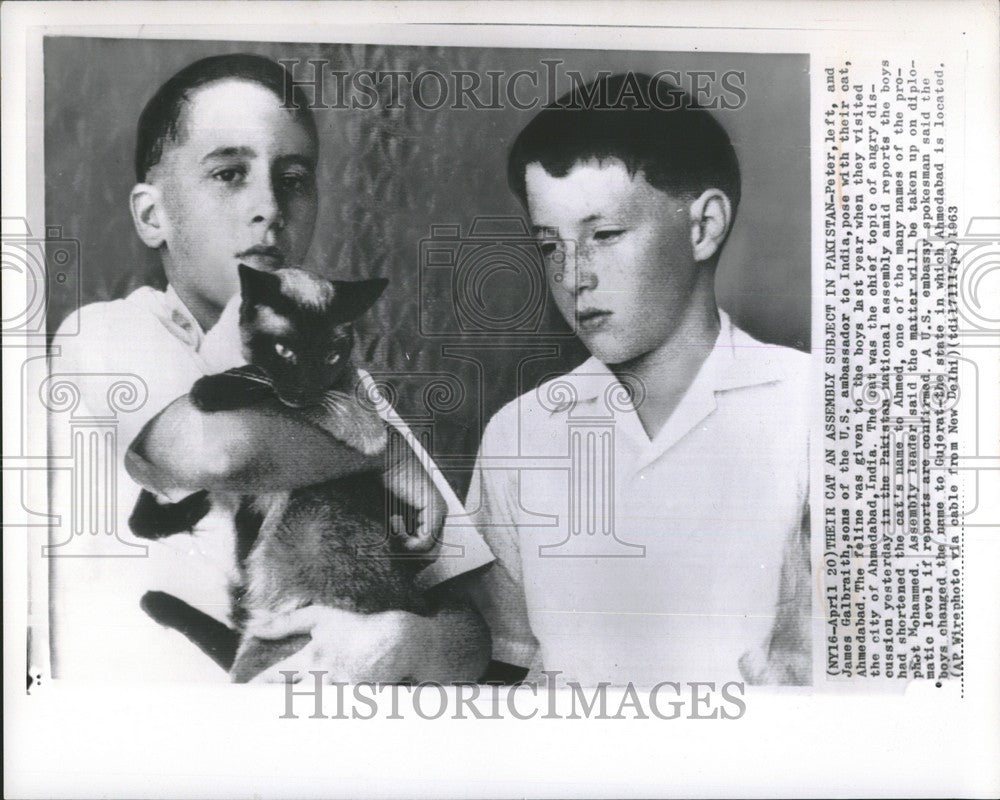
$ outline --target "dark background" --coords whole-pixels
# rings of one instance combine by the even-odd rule
[[[743,196],[734,230],[723,254],[716,282],[720,303],[740,325],[758,338],[808,350],[810,322],[809,62],[803,55],[675,53],[137,40],[48,37],[44,43],[46,223],[79,240],[81,249],[80,292],[84,303],[120,297],[157,277],[156,257],[136,238],[128,211],[136,121],[146,101],[169,76],[198,57],[227,52],[255,52],[277,59],[327,59],[335,69],[418,70],[532,70],[544,75],[542,59],[559,58],[589,79],[599,71],[736,70],[744,72],[747,101],[741,109],[715,112],[733,139],[743,171]],[[462,495],[483,426],[498,408],[546,376],[572,368],[586,355],[548,306],[513,330],[484,336],[474,308],[459,322],[452,299],[452,270],[421,270],[432,225],[457,225],[466,239],[476,216],[523,217],[522,209],[506,187],[506,153],[515,135],[536,112],[506,106],[501,110],[423,109],[404,98],[404,109],[316,110],[321,139],[320,206],[315,238],[307,266],[339,279],[383,275],[392,281],[384,299],[361,324],[359,359],[382,381]],[[488,316],[513,315],[528,301],[531,270],[521,260],[522,272],[483,273]],[[457,263],[484,264],[510,258],[510,245],[481,248],[466,245]],[[48,312],[51,332],[71,310],[53,297]],[[442,248],[458,253],[461,240],[452,240]],[[428,82],[425,95],[434,100],[434,84]],[[518,96],[531,96],[526,81]]]

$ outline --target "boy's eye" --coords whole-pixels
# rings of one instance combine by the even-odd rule
[[[287,191],[300,191],[308,187],[310,180],[310,176],[302,172],[289,172],[280,176],[279,180],[283,188]]]
[[[294,364],[296,360],[296,354],[289,348],[278,341],[275,345],[275,350],[278,355],[284,359]]]
[[[625,233],[624,229],[612,228],[596,230],[593,235],[596,240],[601,241],[613,241]]]
[[[341,356],[339,352],[331,352],[325,359],[326,364],[331,365],[335,364],[340,361]]]
[[[242,179],[245,175],[245,170],[241,167],[227,167],[214,171],[213,178],[224,183],[234,183]]]

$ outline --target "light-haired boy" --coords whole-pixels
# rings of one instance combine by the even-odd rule
[[[93,376],[118,376],[136,383],[142,406],[117,417],[117,495],[99,498],[99,514],[115,516],[116,535],[75,537],[65,551],[54,548],[51,575],[54,671],[58,677],[142,680],[228,680],[227,675],[178,632],[160,626],[141,609],[147,591],[165,592],[223,623],[230,621],[230,583],[238,578],[232,522],[224,513],[191,506],[192,532],[155,541],[133,539],[125,522],[140,489],[122,470],[122,456],[146,424],[201,377],[244,363],[236,323],[239,263],[267,271],[301,264],[310,245],[317,214],[316,168],[319,142],[315,122],[300,89],[286,102],[287,75],[281,65],[255,54],[211,56],[185,67],[157,90],[139,118],[135,163],[136,181],[129,200],[138,237],[159,254],[168,283],[165,292],[144,286],[123,299],[84,306],[59,331],[53,341],[52,371],[77,381],[82,414],[98,415],[108,400]],[[312,641],[287,668],[327,670],[330,679],[397,680],[406,675],[444,680],[476,678],[484,663],[488,640],[480,618],[462,607],[427,619],[408,614],[356,615],[312,606],[282,620],[267,634],[276,639],[297,631],[312,633]],[[267,425],[232,424],[232,415],[193,415],[149,445],[164,451],[193,488],[208,488],[239,474],[238,490],[246,492],[287,489],[322,482],[352,467],[328,437],[292,414],[269,416]],[[471,534],[462,538],[466,570],[492,560],[481,540]],[[55,480],[56,513],[68,516],[73,495],[64,475]],[[443,479],[433,477],[453,516],[462,507]],[[71,431],[54,422],[52,446],[65,447]],[[397,416],[393,421],[415,449],[420,449]],[[422,576],[428,586],[436,584],[433,563]]]

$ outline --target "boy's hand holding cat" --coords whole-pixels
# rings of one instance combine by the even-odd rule
[[[397,431],[391,431],[390,436],[393,441],[389,451],[399,455],[394,463],[387,465],[382,481],[389,491],[416,511],[409,525],[401,515],[394,515],[390,520],[392,531],[398,538],[403,548],[408,552],[432,555],[438,545],[447,512],[447,504],[428,473],[412,449]]]
[[[433,675],[440,671],[448,682],[455,679],[453,668],[442,665],[437,669],[428,657],[429,619],[418,615],[396,610],[370,614],[362,614],[332,607],[313,605],[275,616],[264,622],[250,623],[246,634],[261,639],[276,640],[299,634],[310,634],[313,640],[297,652],[262,672],[251,683],[284,683],[286,679],[282,672],[295,671],[294,683],[307,678],[310,671],[323,671],[322,683],[353,683],[361,680],[377,683],[398,683],[434,679]]]

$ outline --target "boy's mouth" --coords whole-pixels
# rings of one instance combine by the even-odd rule
[[[577,315],[577,322],[580,330],[588,332],[592,332],[600,329],[606,324],[612,315],[612,312],[598,309],[588,309],[579,311]]]
[[[257,245],[237,254],[237,258],[247,265],[259,270],[272,271],[281,268],[285,260],[284,253],[278,248],[274,246]]]

